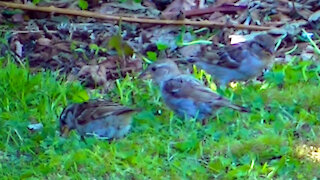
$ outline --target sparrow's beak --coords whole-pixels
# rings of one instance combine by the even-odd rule
[[[151,74],[148,68],[146,70],[142,72],[139,76],[140,79],[145,80],[147,79],[151,79]]]
[[[274,48],[272,47],[270,48],[265,49],[268,51],[266,52],[269,52],[270,54],[274,54],[275,52]]]
[[[65,137],[69,134],[70,130],[66,125],[63,125],[60,129],[60,136]]]

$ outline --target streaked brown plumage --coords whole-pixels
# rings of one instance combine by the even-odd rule
[[[146,78],[149,76],[160,86],[162,97],[167,106],[180,116],[186,115],[201,120],[213,114],[218,109],[221,107],[228,107],[240,111],[247,111],[246,108],[236,105],[232,104],[229,100],[224,98],[220,96],[204,85],[199,81],[192,76],[180,73],[180,72],[176,64],[172,61],[167,59],[158,61],[150,65],[145,72],[141,74],[141,78]]]
[[[139,110],[126,107],[110,101],[101,99],[99,100],[92,100],[79,104],[72,104],[66,107],[63,111],[60,117],[60,131],[62,135],[66,134],[70,130],[74,129],[82,136],[93,135],[97,136],[101,138],[108,139],[120,138],[126,135],[129,131],[131,127],[132,115]]]
[[[208,73],[211,74],[220,85],[225,86],[232,81],[245,81],[260,75],[264,69],[268,68],[273,63],[274,57],[275,39],[271,36],[267,34],[261,34],[256,36],[251,40],[237,45],[233,45],[227,46],[223,48],[207,49],[203,49],[196,57],[190,57],[189,62],[193,63],[198,67],[204,70]]]

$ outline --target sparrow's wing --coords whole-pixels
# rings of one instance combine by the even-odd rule
[[[204,85],[199,81],[191,76],[185,75],[181,75],[172,78],[166,81],[164,84],[163,90],[175,98],[183,98],[192,99],[196,104],[201,103],[206,103],[212,107],[223,107],[223,106],[246,112],[248,110],[245,108],[232,104],[229,100],[222,97],[214,92],[209,88]]]
[[[137,110],[129,108],[110,101],[104,100],[92,100],[81,104],[80,104],[77,110],[78,118],[78,124],[84,124],[88,123],[88,121],[92,120],[96,120],[107,116],[114,115],[118,115],[135,112]]]
[[[166,81],[164,84],[163,90],[167,93],[174,97],[179,98],[187,98],[192,99],[197,102],[209,102],[213,100],[214,99],[218,99],[221,97],[215,93],[209,88],[205,86],[199,81],[191,76],[185,75],[181,75],[172,78]]]
[[[242,44],[230,46],[227,46],[223,48],[218,48],[220,49],[215,48],[211,50],[204,53],[204,58],[207,59],[208,63],[223,67],[225,67],[230,69],[234,69],[239,68],[239,67],[244,59],[246,59],[249,54],[250,56],[250,53],[245,43],[242,43]]]

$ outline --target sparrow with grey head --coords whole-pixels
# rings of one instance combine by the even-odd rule
[[[234,81],[245,81],[251,79],[260,75],[263,71],[265,69],[272,65],[274,58],[275,39],[271,36],[267,34],[259,34],[249,41],[235,45],[225,46],[224,48],[206,49],[201,52],[197,57],[190,57],[189,61],[213,76],[220,86],[226,86],[229,82]]]
[[[140,76],[144,79],[151,76],[152,80],[160,87],[162,97],[166,105],[172,110],[180,116],[185,116],[198,119],[203,120],[207,117],[215,113],[218,109],[222,107],[226,107],[234,109],[240,111],[247,111],[247,109],[243,107],[233,104],[227,99],[220,96],[204,85],[199,81],[192,76],[191,75],[183,74],[180,72],[175,62],[171,60],[167,59],[165,60],[160,60],[150,65]]]

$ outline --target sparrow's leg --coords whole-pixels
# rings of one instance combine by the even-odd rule
[[[87,143],[85,137],[82,135],[81,134],[80,139],[85,142],[86,145]]]
[[[202,126],[206,126],[208,123],[208,118],[206,118],[202,120]]]

